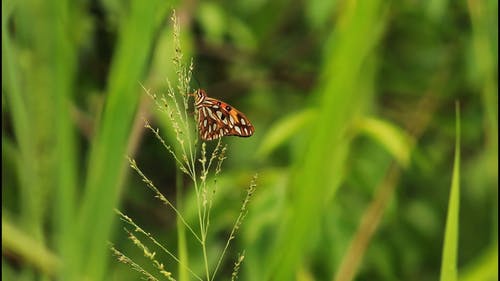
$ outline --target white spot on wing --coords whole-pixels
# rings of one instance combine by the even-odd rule
[[[220,111],[216,111],[217,116],[221,119],[222,117],[222,112]]]
[[[246,123],[244,119],[244,118],[239,119],[241,120],[241,124],[244,125],[246,125]]]
[[[232,115],[229,115],[229,117],[231,125],[235,125],[233,124],[235,123],[233,118]]]
[[[207,127],[207,119],[204,119],[203,124],[204,127]]]
[[[213,114],[211,110],[207,109],[208,113],[212,119],[216,119],[216,118]]]
[[[237,126],[235,126],[234,128],[240,135],[241,133],[241,129]]]

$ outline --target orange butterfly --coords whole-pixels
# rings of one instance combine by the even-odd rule
[[[195,101],[195,106],[198,111],[198,128],[200,136],[204,141],[213,140],[225,136],[231,136],[248,137],[254,134],[254,128],[253,126],[245,115],[233,107],[226,103],[213,98],[208,97],[206,93],[203,89],[198,89],[193,94]]]

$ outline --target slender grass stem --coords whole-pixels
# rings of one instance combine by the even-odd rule
[[[248,212],[247,207],[254,192],[255,192],[256,185],[257,173],[252,179],[251,185],[247,188],[247,194],[242,204],[239,215],[234,224],[230,234],[227,240],[224,248],[220,256],[215,269],[210,280],[214,280],[216,274],[220,266],[231,241],[235,238],[235,235],[247,213]]]
[[[210,274],[208,264],[208,257],[206,247],[206,235],[203,234],[203,240],[202,247],[204,262],[206,275],[207,281],[210,280]]]
[[[173,259],[187,270],[195,277],[199,280],[203,280],[186,265],[182,264],[180,260],[170,251],[164,246],[160,243],[149,233],[145,231],[130,218],[118,210],[114,210],[120,215],[120,219],[130,225],[134,227],[136,232],[142,233],[144,235],[149,239],[157,246],[161,249]]]
[[[164,196],[153,183],[138,167],[134,159],[128,158],[129,163],[146,184],[148,188],[152,190],[157,198],[174,211],[177,217],[178,250],[179,258],[148,233],[143,230],[128,217],[116,209],[116,211],[124,222],[134,227],[136,232],[142,233],[158,247],[177,262],[181,281],[189,280],[187,271],[199,280],[203,280],[188,267],[188,259],[185,229],[188,229],[201,245],[206,281],[213,280],[227,250],[247,212],[247,205],[251,196],[255,189],[256,175],[253,179],[241,208],[239,215],[218,261],[215,271],[211,274],[209,264],[209,260],[207,248],[207,240],[210,221],[210,212],[216,189],[216,178],[220,174],[222,162],[225,158],[226,147],[219,138],[215,147],[211,151],[207,151],[207,146],[206,142],[201,143],[201,154],[198,159],[198,133],[196,125],[192,126],[188,111],[190,98],[189,91],[189,84],[194,67],[192,59],[188,67],[183,63],[179,37],[180,28],[174,11],[172,18],[174,25],[174,40],[175,54],[173,59],[177,75],[177,84],[175,89],[167,78],[168,89],[166,94],[159,98],[148,89],[141,84],[142,88],[155,102],[160,111],[164,112],[170,120],[170,124],[176,136],[177,146],[169,145],[160,135],[159,129],[154,128],[145,120],[145,127],[150,129],[163,146],[173,157],[178,168],[176,174],[177,206]],[[183,173],[186,174],[192,182],[196,198],[196,205],[199,228],[199,233],[193,229],[181,214],[183,191]],[[169,279],[173,280],[171,273],[165,270],[162,263],[155,259],[155,253],[150,251],[131,231],[126,230],[134,244],[143,250],[145,255],[161,273]],[[232,278],[235,279],[242,259],[241,255],[235,265]],[[208,177],[213,172],[214,179],[213,186],[207,183]],[[195,122],[199,122],[196,108],[194,105],[194,116]],[[131,262],[126,262],[137,270],[142,272],[142,268],[136,266]],[[147,271],[144,276],[149,279]],[[115,252],[123,260],[125,259]]]
[[[186,228],[184,224],[179,216],[177,216],[177,224],[178,246],[178,252],[180,261],[178,270],[179,272],[179,281],[188,281],[189,277],[187,274],[185,267],[181,266],[181,263],[186,265],[189,264],[188,259],[188,254],[186,238]],[[183,178],[183,174],[179,167],[176,171],[176,186],[177,208],[182,211],[183,182],[184,184]]]
[[[111,249],[114,255],[117,257],[118,261],[129,265],[135,270],[142,274],[147,279],[145,280],[154,281],[158,281],[158,279],[145,270],[131,259],[121,252],[114,247],[112,245]]]
[[[144,183],[145,182],[146,183],[148,187],[154,191],[156,195],[154,196],[157,197],[161,201],[168,206],[173,209],[176,214],[187,228],[188,228],[197,240],[201,242],[201,240],[194,230],[191,227],[185,220],[181,213],[178,210],[157,188],[153,183],[152,181],[148,179],[138,167],[134,159],[128,158],[131,167],[142,177]]]

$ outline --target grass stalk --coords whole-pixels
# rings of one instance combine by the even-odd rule
[[[178,243],[179,267],[178,265],[179,279],[181,281],[188,281],[189,279],[188,273],[185,267],[181,266],[181,263],[185,265],[189,264],[189,260],[187,247],[186,232],[186,226],[181,217],[177,215],[177,227]],[[176,196],[177,208],[182,211],[183,209],[182,205],[183,195],[184,180],[183,179],[183,172],[177,167],[176,174]]]
[[[377,189],[377,193],[373,201],[363,216],[358,231],[349,245],[346,254],[341,263],[334,279],[336,281],[348,281],[353,280],[368,246],[382,218],[385,209],[391,199],[400,177],[401,171],[398,165],[394,163],[392,163],[383,181]]]
[[[128,158],[130,166],[133,169],[140,175],[142,179],[151,190],[155,193],[155,197],[157,198],[163,203],[172,209],[176,214],[178,218],[183,224],[183,225],[187,227],[195,238],[201,243],[202,240],[198,235],[185,220],[181,213],[168,198],[161,193],[151,180],[146,177],[146,176],[140,169],[137,165],[134,159]]]
[[[129,238],[133,243],[135,245],[143,251],[145,257],[152,261],[153,266],[165,277],[170,281],[176,280],[172,277],[172,273],[166,270],[165,269],[164,265],[157,260],[155,259],[156,254],[155,252],[151,252],[144,244],[133,233],[127,229],[124,230],[129,234]],[[180,260],[179,263],[180,265]]]
[[[177,166],[176,176],[177,206],[164,196],[153,183],[139,168],[132,158],[128,158],[130,166],[142,179],[160,201],[175,212],[177,219],[178,249],[180,257],[177,257],[169,250],[148,233],[144,231],[128,217],[121,212],[117,211],[123,221],[134,227],[136,232],[141,232],[179,264],[179,274],[182,280],[189,280],[188,272],[198,279],[203,280],[191,270],[188,264],[186,228],[199,243],[201,250],[205,280],[209,281],[214,279],[224,256],[229,246],[241,224],[247,212],[248,204],[256,186],[256,175],[253,179],[241,208],[240,212],[225,246],[218,260],[216,269],[211,274],[207,245],[210,221],[210,212],[217,187],[216,177],[220,174],[222,163],[225,159],[226,147],[220,138],[213,150],[208,151],[206,142],[201,143],[201,150],[199,159],[197,155],[198,134],[196,125],[191,125],[191,116],[188,112],[190,97],[190,91],[189,84],[194,67],[192,62],[188,65],[183,63],[179,39],[180,30],[178,21],[174,12],[172,19],[174,26],[174,42],[175,54],[173,60],[178,78],[175,89],[167,79],[168,88],[167,93],[161,96],[157,96],[148,89],[141,85],[143,89],[155,102],[159,110],[166,114],[175,135],[174,144],[167,144],[160,134],[158,129],[154,129],[146,120],[145,127],[149,129],[173,158]],[[182,209],[183,191],[184,186],[183,177],[185,173],[191,180],[196,197],[196,208],[199,231],[195,231],[186,221],[181,213]],[[133,236],[134,243],[143,250],[157,268],[159,263],[151,258],[151,252]],[[209,184],[209,174],[214,176],[213,185]],[[195,122],[197,114],[195,107]],[[240,260],[236,269],[239,269]]]
[[[149,281],[158,281],[158,279],[151,274],[136,263],[131,259],[121,252],[114,247],[112,245],[111,249],[113,253],[117,258],[118,261],[120,262],[131,266],[131,268],[140,273]]]
[[[236,233],[239,229],[245,217],[248,212],[248,205],[252,196],[256,189],[257,173],[252,179],[251,183],[247,189],[247,193],[245,198],[240,209],[240,212],[232,228],[223,250],[217,262],[217,264],[210,280],[215,280],[215,276],[221,264],[226,252],[229,247],[230,243],[235,237]]]
[[[49,276],[57,276],[57,273],[61,265],[61,261],[56,254],[52,252],[30,236],[29,234],[16,227],[7,219],[2,217],[2,252],[14,254],[22,260],[38,269],[45,274]]]
[[[181,260],[170,251],[164,246],[160,243],[149,233],[144,230],[138,225],[129,217],[124,214],[118,210],[114,211],[119,215],[121,220],[126,223],[133,227],[134,227],[134,231],[140,233],[145,236],[154,244],[158,247],[173,259],[180,265],[192,274],[195,278],[199,280],[204,280],[201,278],[189,268],[190,267],[186,264],[181,263]]]

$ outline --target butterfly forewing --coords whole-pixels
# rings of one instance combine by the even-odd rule
[[[199,90],[194,94],[195,98],[195,105],[198,110],[198,127],[200,136],[204,141],[213,140],[225,136],[233,136],[248,137],[252,135],[254,131],[254,127],[253,126],[245,115],[233,107],[226,103],[213,98],[207,97],[205,92],[203,90]]]

